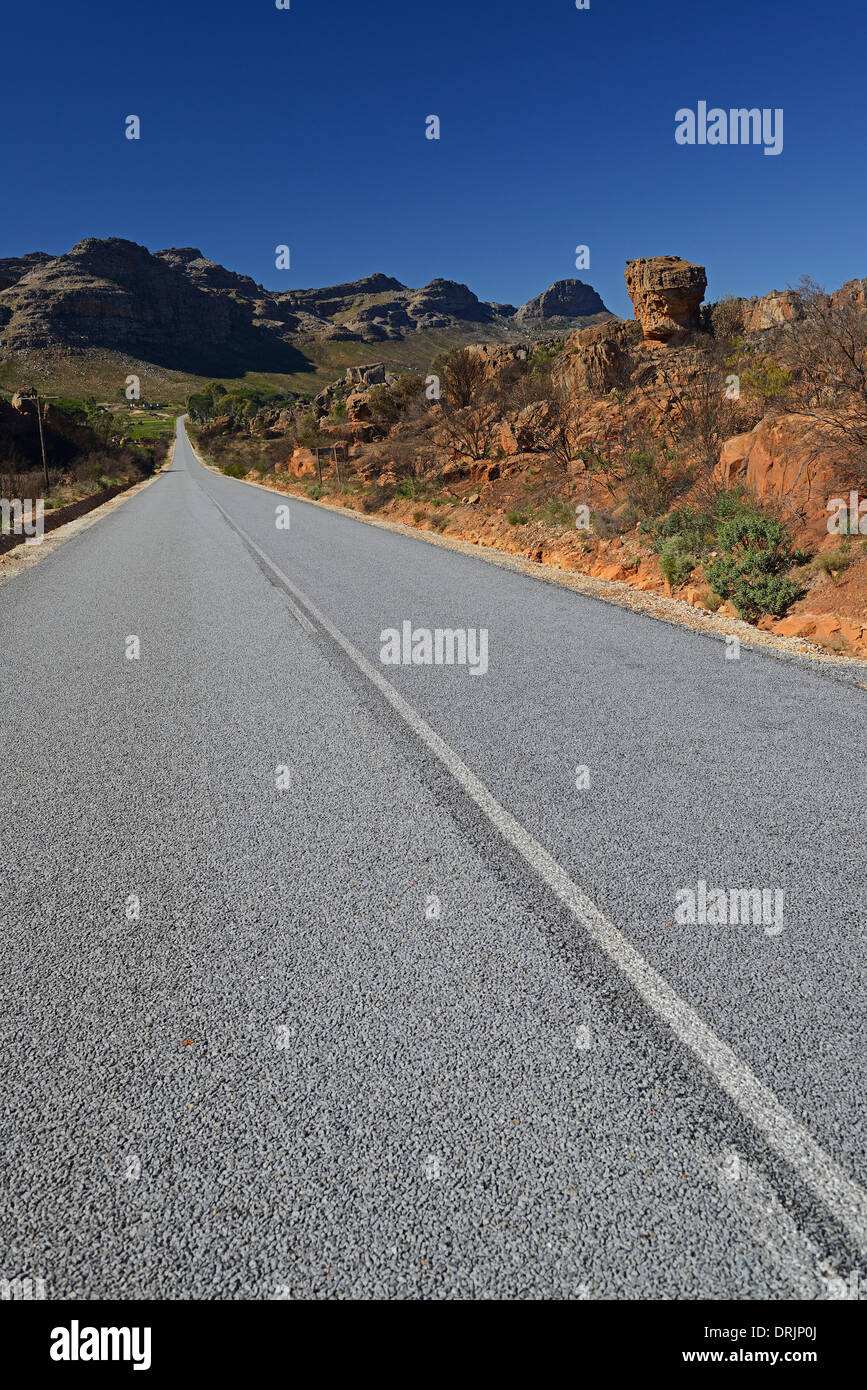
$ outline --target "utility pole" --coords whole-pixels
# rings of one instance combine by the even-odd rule
[[[43,423],[38,392],[34,392],[35,397],[37,418],[38,421],[43,467],[45,492],[47,497],[50,487],[46,451],[44,438]]]
[[[15,394],[12,401],[13,407],[18,409],[17,401],[29,400],[34,402],[39,430],[45,489],[47,494],[50,485],[49,481],[47,460],[39,395],[35,387],[32,386]]]

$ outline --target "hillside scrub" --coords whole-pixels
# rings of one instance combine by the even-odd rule
[[[763,312],[772,325],[757,332],[755,304],[731,299],[709,307],[700,330],[678,331],[667,344],[641,352],[640,325],[611,321],[546,342],[462,346],[441,354],[429,368],[392,374],[384,365],[354,368],[311,400],[237,397],[214,383],[205,403],[190,401],[206,419],[201,436],[217,462],[307,485],[319,454],[323,494],[347,506],[461,534],[498,536],[497,543],[537,559],[557,545],[561,563],[648,586],[682,588],[712,609],[727,602],[749,622],[784,615],[807,589],[829,579],[836,589],[859,569],[863,556],[844,569],[830,559],[809,567],[794,541],[808,514],[804,502],[746,473],[753,437],[761,438],[754,455],[797,484],[800,462],[778,465],[769,450],[792,447],[791,434],[755,434],[772,421],[806,420],[795,447],[826,423],[804,413],[824,413],[857,439],[859,366],[857,326],[864,324],[864,304],[819,302],[800,310],[792,296],[774,295]],[[811,314],[839,319],[837,356],[810,361]],[[811,552],[822,548],[815,527],[825,483],[806,496],[812,519]],[[851,361],[848,377],[841,370],[842,326],[848,326]],[[720,468],[730,440],[741,450],[729,450],[731,477]],[[777,319],[794,304],[791,322]]]
[[[829,442],[836,448],[850,480],[856,483],[867,484],[867,307],[863,283],[846,286],[831,296],[806,277],[793,292],[800,316],[787,325],[781,336],[779,355],[797,384],[796,410],[811,426],[816,446]]]

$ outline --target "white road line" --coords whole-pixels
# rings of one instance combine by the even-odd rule
[[[733,1178],[721,1161],[723,1155],[716,1155],[716,1162],[708,1155],[707,1165],[734,1218],[741,1224],[753,1243],[762,1242],[778,1271],[781,1281],[792,1289],[794,1297],[804,1301],[829,1298],[829,1285],[820,1250],[801,1230],[781,1203],[771,1184],[750,1164],[738,1157],[737,1177]],[[725,1157],[730,1161],[731,1153]]]
[[[453,777],[507,843],[517,851],[619,969],[649,1007],[699,1059],[745,1117],[761,1132],[768,1145],[793,1169],[807,1188],[827,1207],[858,1244],[859,1249],[867,1254],[867,1193],[835,1161],[734,1052],[675,991],[583,893],[541,844],[501,806],[475,774],[389,683],[208,493],[218,510],[325,632],[334,640]]]

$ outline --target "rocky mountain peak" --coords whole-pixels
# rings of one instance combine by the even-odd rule
[[[607,312],[604,303],[593,287],[575,278],[557,281],[541,294],[523,305],[516,312],[515,318],[522,323],[538,320],[562,318],[570,319],[590,316]]]

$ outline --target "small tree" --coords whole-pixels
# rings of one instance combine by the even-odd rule
[[[570,464],[579,457],[580,418],[566,385],[561,381],[552,387],[548,405],[548,424],[544,445],[564,474],[568,474]]]
[[[468,407],[473,404],[482,392],[486,382],[485,366],[481,355],[469,348],[457,348],[438,360],[432,369],[440,377],[442,397],[445,404],[459,409]]]
[[[713,333],[716,339],[725,344],[743,335],[745,326],[744,309],[744,301],[728,294],[708,307],[708,315]]]
[[[301,446],[314,450],[321,446],[321,432],[318,418],[314,412],[309,412],[303,416],[297,431],[298,442]]]

